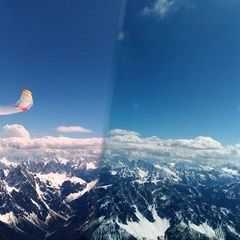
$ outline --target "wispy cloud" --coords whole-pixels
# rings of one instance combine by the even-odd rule
[[[179,0],[156,0],[153,4],[152,6],[147,6],[143,9],[142,14],[145,15],[155,15],[161,17],[162,19],[164,18],[170,13],[178,7],[178,4]]]
[[[63,133],[91,133],[92,131],[86,128],[84,128],[80,126],[59,126],[58,128],[57,126],[57,131]]]

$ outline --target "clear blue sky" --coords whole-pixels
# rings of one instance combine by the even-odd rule
[[[240,1],[234,0],[225,1],[219,0],[203,1],[199,0],[185,1],[178,0],[174,1],[174,6],[167,5],[163,10],[158,12],[154,10],[154,4],[168,2],[159,0],[145,1],[135,1],[128,1],[122,32],[124,36],[118,43],[116,61],[115,87],[113,97],[110,127],[135,130],[146,136],[155,135],[164,138],[192,138],[200,135],[212,137],[226,144],[240,142]]]
[[[36,136],[55,134],[54,128],[60,125],[79,125],[91,129],[94,133],[85,136],[100,136],[104,125],[105,111],[111,78],[111,73],[113,50],[118,27],[118,21],[120,6],[120,1],[104,0],[97,1],[93,0],[43,0],[39,1],[25,0],[21,1],[17,0],[8,1],[0,1],[0,104],[12,103],[17,99],[24,88],[30,89],[33,93],[35,105],[28,113],[9,116],[0,118],[0,125],[15,123],[22,124]]]

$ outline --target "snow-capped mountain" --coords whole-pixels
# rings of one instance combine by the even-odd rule
[[[146,239],[151,240],[156,239],[240,239],[240,166],[236,164],[226,164],[215,168],[207,166],[196,165],[190,162],[182,162],[136,161],[130,161],[126,159],[105,160],[98,164],[94,161],[70,161],[55,157],[42,161],[25,161],[20,164],[13,164],[5,159],[1,160],[0,180],[0,239],[43,239],[47,240],[64,239],[78,240],[83,239],[103,240]]]

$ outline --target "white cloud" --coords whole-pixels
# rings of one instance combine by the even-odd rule
[[[4,157],[10,160],[16,161],[20,160],[35,159],[44,159],[48,156],[56,156],[68,159],[97,159],[101,152],[103,138],[72,138],[60,136],[58,137],[48,136],[37,138],[31,138],[29,132],[21,125],[14,124],[12,125],[5,125],[3,128],[3,133],[0,139],[0,158]]]
[[[80,126],[59,126],[58,128],[57,126],[57,131],[63,133],[91,133],[92,131],[88,129],[84,128]]]
[[[219,142],[210,137],[206,137],[200,136],[196,138],[192,139],[162,139],[154,136],[143,138],[139,133],[123,130],[117,129],[110,132],[109,138],[106,139],[106,154],[107,158],[112,158],[116,157],[120,158],[127,158],[131,160],[136,160],[140,159],[144,160],[175,161],[194,161],[205,162],[210,164],[215,163],[219,163],[223,161],[231,161],[240,159],[240,145],[234,145],[224,146]]]
[[[162,161],[192,161],[209,164],[225,162],[240,161],[240,144],[224,146],[219,142],[210,137],[205,137],[201,136],[191,139],[162,139],[156,136],[148,137],[143,137],[137,132],[119,129],[115,129],[110,132],[108,139],[106,137],[105,152],[105,156],[109,159],[113,159],[116,157],[120,159],[138,160],[139,159],[151,161],[151,160]],[[29,132],[21,125],[14,124],[12,125],[7,125],[3,127],[3,137],[0,138],[0,159],[5,158],[9,160],[17,161],[31,159],[48,159],[56,156],[65,159],[74,159],[78,162],[87,159],[98,160],[102,150],[103,138],[73,138],[60,136],[58,137],[48,136],[37,138],[31,138]]]
[[[178,1],[176,0],[156,0],[152,6],[147,6],[143,9],[142,14],[145,15],[155,15],[161,17],[162,19],[164,18],[171,12],[177,8]]]
[[[17,137],[22,138],[30,138],[30,135],[28,131],[21,125],[17,124],[8,125],[10,124],[8,124],[3,127],[3,132],[2,136],[5,138]]]
[[[137,136],[141,135],[137,132],[123,129],[114,129],[110,131],[110,135],[113,136],[119,135],[122,136],[120,135],[126,136],[131,136],[129,135]]]

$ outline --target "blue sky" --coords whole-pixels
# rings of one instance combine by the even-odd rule
[[[121,1],[76,0],[72,1],[16,1],[0,1],[0,104],[14,103],[23,88],[27,88],[33,91],[35,106],[27,113],[1,117],[0,126],[15,123],[24,125],[34,136],[59,135],[55,128],[62,125],[78,125],[90,129],[93,133],[67,135],[80,137],[101,136],[106,119],[109,118],[110,128],[119,128],[137,131],[146,136],[156,135],[162,138],[192,138],[200,135],[212,137],[226,144],[240,143],[240,67],[240,2],[236,0],[225,1],[221,0],[204,1],[196,0],[164,0],[128,1],[124,15],[122,31],[116,46],[114,77],[115,81],[110,115],[106,115],[106,108],[109,104],[108,99],[111,90],[113,54],[118,28],[118,22]]]
[[[106,0],[102,1],[88,0],[77,0],[69,1],[57,0],[49,1],[45,0],[41,1],[24,0],[24,1],[12,0],[14,1],[0,1],[0,81],[1,85],[0,92],[0,104],[6,104],[15,102],[24,88],[30,89],[33,93],[35,105],[28,113],[1,117],[0,125],[17,123],[23,125],[36,136],[59,134],[54,129],[62,125],[78,125],[90,129],[93,133],[80,135],[83,136],[101,136],[105,120],[106,107],[109,94],[109,84],[111,77],[112,62],[114,45],[118,27],[118,21],[120,6],[120,1]]]
[[[112,102],[112,111],[110,121],[110,127],[128,129],[137,131],[146,136],[156,135],[163,138],[192,138],[200,135],[212,137],[226,144],[239,143],[240,137],[240,2],[235,0],[224,1],[220,0],[205,1],[195,0],[163,0],[141,1],[134,0],[127,3],[124,22],[122,29],[122,36],[117,46],[115,84]]]

